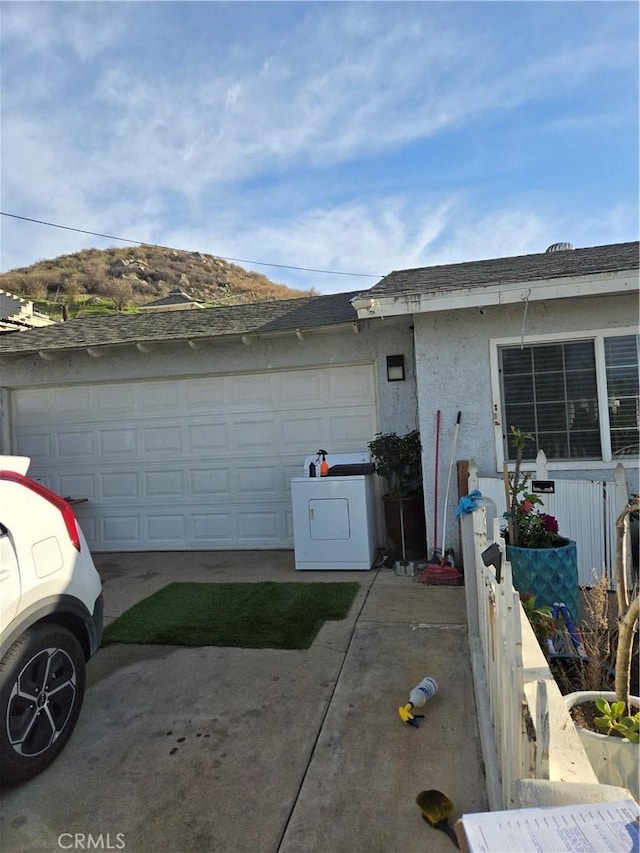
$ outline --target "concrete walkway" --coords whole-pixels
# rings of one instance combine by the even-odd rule
[[[114,645],[101,649],[90,664],[86,700],[75,734],[57,761],[43,774],[22,787],[4,792],[0,825],[0,849],[15,851],[59,851],[79,835],[102,837],[102,848],[149,853],[268,852],[279,853],[405,853],[454,850],[447,836],[426,826],[414,802],[419,790],[438,787],[454,801],[454,816],[487,809],[466,631],[464,589],[427,586],[385,568],[368,572],[295,572],[291,551],[96,555],[96,563],[103,577],[107,621],[171,581],[358,581],[362,587],[346,620],[325,623],[311,649],[298,651]],[[407,701],[409,690],[426,675],[435,677],[440,690],[424,709],[426,718],[418,730],[401,723],[396,708]]]

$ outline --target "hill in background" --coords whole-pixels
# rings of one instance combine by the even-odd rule
[[[55,317],[62,314],[64,305],[69,317],[118,310],[135,310],[137,306],[149,303],[168,295],[170,291],[179,288],[197,301],[211,306],[307,297],[318,294],[314,291],[296,290],[274,282],[265,276],[207,254],[142,245],[128,248],[89,249],[0,274],[0,289],[28,299],[33,302],[36,309]]]

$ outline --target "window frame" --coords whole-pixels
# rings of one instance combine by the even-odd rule
[[[511,468],[515,463],[506,459],[503,437],[504,421],[504,404],[500,371],[499,349],[506,347],[522,346],[526,347],[539,344],[550,343],[560,344],[581,341],[593,342],[595,353],[596,380],[602,459],[555,460],[547,459],[548,470],[595,470],[605,468],[614,469],[621,461],[624,465],[627,460],[612,456],[604,341],[607,338],[638,335],[638,326],[610,329],[600,329],[581,332],[527,334],[525,341],[519,336],[512,336],[501,338],[489,338],[494,439],[498,473],[502,472],[505,460]]]

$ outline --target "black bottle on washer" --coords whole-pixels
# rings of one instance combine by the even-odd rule
[[[311,478],[315,478],[316,476],[316,467],[313,461],[309,465],[309,477]]]

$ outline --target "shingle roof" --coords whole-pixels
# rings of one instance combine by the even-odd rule
[[[639,265],[639,245],[638,241],[611,245],[460,263],[395,271],[386,276],[371,289],[359,295],[363,297],[379,298],[498,285],[637,269]]]
[[[180,289],[173,289],[166,296],[140,306],[143,309],[153,308],[165,306],[189,304],[190,305],[201,305],[203,304]]]
[[[302,330],[358,321],[357,315],[350,302],[356,294],[352,292],[305,298],[254,303],[187,311],[173,311],[105,316],[76,319],[44,328],[0,336],[0,355],[25,353],[143,342],[181,340],[259,334],[298,329]]]

